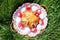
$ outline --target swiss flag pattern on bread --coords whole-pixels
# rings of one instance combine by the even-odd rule
[[[46,10],[42,7],[40,5],[34,3],[25,3],[25,4],[23,4],[22,6],[18,7],[18,9],[14,12],[14,14],[13,14],[13,20],[14,20],[14,23],[13,26],[18,31],[18,33],[20,33],[21,35],[28,35],[29,37],[33,37],[41,33],[41,30],[42,30],[46,28],[48,22],[47,13]],[[34,21],[35,20],[34,17],[37,18],[38,21]],[[32,27],[30,28],[30,26],[27,26],[27,25],[30,25],[32,23]],[[24,13],[27,13],[26,16],[24,16]],[[22,21],[22,18],[25,19]],[[28,14],[30,12],[31,14]],[[31,14],[33,14],[32,16]],[[26,17],[26,18],[23,18]],[[29,18],[31,18],[29,19]],[[31,21],[29,22],[29,21]],[[28,12],[27,12],[28,11]],[[23,16],[24,16],[24,17]],[[32,19],[33,18],[33,19]],[[34,20],[33,19],[34,19]]]

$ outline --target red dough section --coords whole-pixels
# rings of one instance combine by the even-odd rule
[[[29,10],[31,10],[32,5],[31,7],[31,5],[26,5],[26,9]]]
[[[41,14],[41,10],[39,9],[35,11],[35,15],[38,16]]]
[[[18,26],[19,28],[24,29],[24,24],[23,23],[19,23]]]
[[[39,24],[44,25],[44,20],[40,18],[39,18],[38,22],[39,20]]]
[[[36,32],[38,30],[35,28],[30,29],[31,32]]]
[[[20,12],[17,13],[18,17],[22,17],[22,13]]]

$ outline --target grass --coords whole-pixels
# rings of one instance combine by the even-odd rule
[[[0,0],[0,40],[60,40],[60,0]],[[34,3],[32,2],[42,5],[40,4],[45,4],[48,8],[48,17],[49,21],[48,19],[48,25],[45,31],[44,30],[44,34],[43,32],[42,34],[37,36],[33,38],[26,38],[18,34],[19,33],[12,32],[10,28],[9,27],[10,24],[12,19],[11,20],[13,12],[18,8],[18,6],[22,5],[23,3],[27,3],[25,2],[29,2]]]

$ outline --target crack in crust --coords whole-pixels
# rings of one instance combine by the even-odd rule
[[[23,14],[22,18],[22,22],[27,26],[29,26],[29,28],[33,28],[32,27],[37,25],[38,23],[38,17],[36,17],[32,11],[25,11]]]

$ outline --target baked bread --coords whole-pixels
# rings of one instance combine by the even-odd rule
[[[21,6],[19,7],[18,8],[14,13],[13,16],[13,26],[16,31],[17,29],[18,34],[19,32],[20,34],[25,36],[26,35],[30,37],[33,37],[37,35],[42,33],[46,27],[48,22],[47,13],[45,9],[41,6],[37,4],[33,3],[26,3]]]

